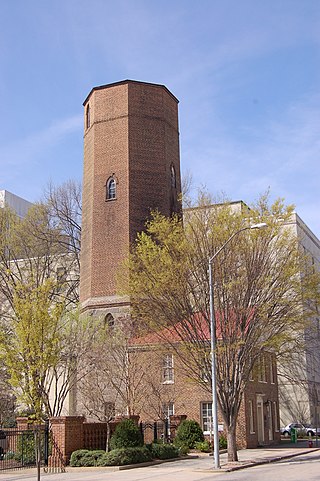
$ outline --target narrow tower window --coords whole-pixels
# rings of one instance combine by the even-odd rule
[[[175,169],[173,165],[171,165],[171,186],[174,188],[176,188],[176,176]]]
[[[88,103],[86,110],[86,128],[88,129],[90,126],[90,107]]]
[[[110,177],[107,182],[106,187],[106,200],[111,200],[116,198],[116,182],[114,178],[112,177]]]

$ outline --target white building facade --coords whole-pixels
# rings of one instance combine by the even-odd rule
[[[33,204],[30,202],[6,190],[0,190],[0,208],[4,208],[6,206],[15,211],[20,218],[21,218],[25,217],[28,211]]]

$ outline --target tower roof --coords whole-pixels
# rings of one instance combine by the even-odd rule
[[[170,91],[165,85],[147,82],[138,81],[134,80],[133,80],[128,79],[124,80],[99,86],[93,87],[87,96],[83,103],[84,106],[87,102],[93,91],[100,90],[119,85],[127,84],[131,83],[151,86],[160,87],[166,90],[173,99],[178,103],[179,101]]]

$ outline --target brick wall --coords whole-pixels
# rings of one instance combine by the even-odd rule
[[[117,298],[117,275],[121,264],[128,255],[130,242],[134,242],[137,232],[142,230],[151,209],[157,209],[166,215],[181,209],[177,201],[181,190],[179,148],[178,115],[177,100],[164,86],[139,82],[127,81],[92,89],[84,104],[85,111],[90,105],[90,128],[85,125],[84,148],[83,204],[80,296],[83,307],[118,314],[118,306],[124,307],[128,305],[128,299]],[[116,199],[106,201],[106,182],[111,175],[115,177],[117,189]],[[176,188],[171,185],[171,166],[174,166],[176,177]]]
[[[207,383],[200,384],[186,375],[185,367],[179,363],[179,359],[174,354],[174,383],[163,383],[162,372],[162,361],[164,353],[170,351],[145,347],[144,350],[140,347],[137,351],[141,357],[141,363],[145,363],[144,359],[148,358],[148,370],[140,386],[144,394],[141,402],[137,409],[142,421],[158,420],[161,415],[161,404],[173,402],[175,415],[187,415],[187,419],[194,419],[202,426],[201,409],[202,403],[212,403],[211,384]],[[276,371],[271,384],[269,364],[266,363],[266,382],[258,382],[258,373],[254,373],[254,379],[248,383],[243,399],[238,418],[237,429],[237,442],[238,448],[253,448],[261,444],[273,444],[280,441],[280,435],[278,422],[278,389]],[[262,418],[263,441],[259,439],[257,425],[257,399],[262,399]],[[250,419],[249,401],[252,402],[254,425],[253,433],[250,429]],[[218,421],[220,426],[224,425],[222,415],[218,413]],[[268,411],[272,409],[272,417],[268,416]],[[268,432],[271,425],[271,433]],[[274,359],[274,369],[276,369]]]

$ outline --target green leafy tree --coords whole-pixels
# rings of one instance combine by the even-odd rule
[[[80,317],[77,308],[78,297],[80,233],[79,220],[81,215],[79,187],[71,182],[58,188],[49,187],[45,202],[33,205],[25,218],[20,219],[17,214],[8,208],[0,209],[0,291],[1,339],[9,340],[8,347],[15,338],[23,334],[19,332],[22,316],[26,324],[29,313],[22,311],[28,308],[39,324],[53,321],[48,330],[48,338],[44,337],[43,343],[47,345],[48,351],[53,355],[51,332],[55,330],[54,342],[57,347],[58,362],[54,362],[46,373],[44,384],[41,388],[45,410],[48,416],[57,416],[61,414],[65,400],[78,379],[87,373],[84,365],[84,354],[90,349],[97,326],[94,322],[90,323],[84,316]],[[61,316],[55,314],[61,310]],[[46,311],[46,315],[42,316],[42,311]],[[26,300],[25,304],[18,300]],[[7,364],[5,355],[4,366]],[[38,373],[40,379],[43,373]],[[17,385],[17,379],[12,381]]]
[[[1,349],[3,357],[12,386],[16,388],[21,402],[35,413],[37,420],[41,419],[45,410],[48,414],[47,399],[47,381],[48,373],[58,365],[60,358],[60,332],[62,315],[64,311],[64,306],[63,302],[53,305],[50,296],[52,289],[52,281],[48,278],[43,284],[36,286],[31,284],[17,285],[13,298],[14,317],[7,332],[1,334]]]
[[[209,284],[208,273],[208,261],[234,233],[252,224],[266,222],[269,228],[242,232],[220,252],[213,263],[214,305],[216,316],[216,332],[218,340],[216,349],[218,405],[223,418],[227,434],[229,461],[237,460],[236,437],[236,423],[244,392],[252,370],[260,356],[270,350],[280,357],[290,355],[294,342],[299,350],[303,345],[297,346],[303,336],[299,335],[305,328],[309,321],[319,295],[319,277],[302,258],[297,240],[288,226],[294,207],[285,205],[281,199],[269,205],[267,196],[261,196],[257,203],[249,209],[245,204],[239,204],[236,208],[229,204],[210,205],[211,197],[204,193],[199,196],[198,203],[185,211],[184,220],[176,216],[169,219],[155,212],[146,226],[146,231],[140,234],[133,249],[129,264],[129,285],[122,279],[122,289],[130,292],[134,316],[138,325],[156,334],[160,343],[169,345],[179,358],[189,377],[200,383],[209,391],[211,376]]]

